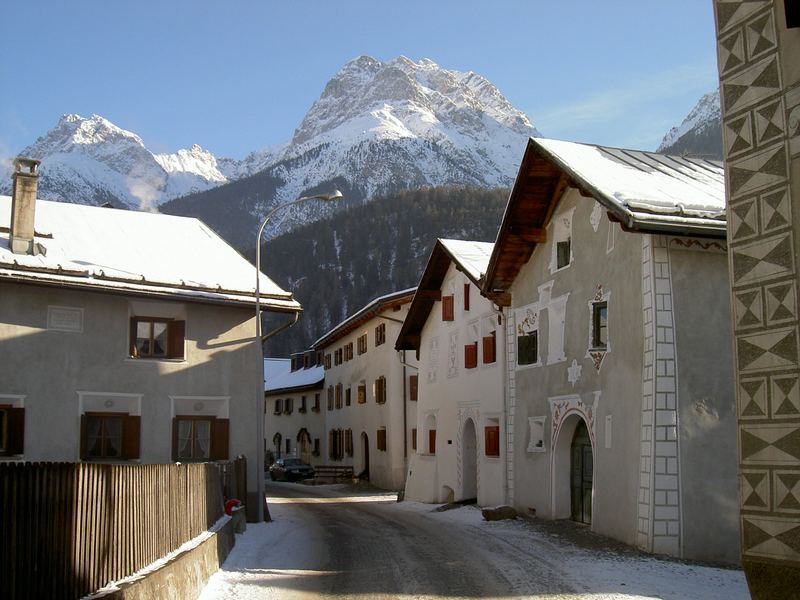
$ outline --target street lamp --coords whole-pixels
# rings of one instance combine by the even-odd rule
[[[260,299],[261,253],[260,245],[263,232],[267,224],[273,215],[280,210],[305,201],[314,200],[325,202],[335,201],[343,198],[343,194],[339,190],[335,190],[331,193],[301,197],[277,206],[268,212],[258,231],[256,242],[256,284],[255,289],[256,311],[256,336],[259,346],[258,356],[260,361],[258,372],[262,374],[262,382],[259,386],[258,399],[258,450],[256,454],[257,484],[257,491],[259,499],[257,510],[257,521],[271,520],[266,505],[264,478],[264,417],[262,408],[264,401],[263,371],[264,365]]]

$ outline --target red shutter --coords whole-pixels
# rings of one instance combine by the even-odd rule
[[[470,308],[470,284],[464,284],[464,310],[469,312]]]
[[[448,296],[442,296],[442,321],[454,321],[454,298],[452,294]]]
[[[178,459],[178,419],[173,417],[172,424],[172,461],[177,463]]]
[[[11,408],[7,411],[8,417],[8,444],[6,450],[6,455],[18,455],[24,453],[24,446],[25,408]]]
[[[80,431],[79,450],[80,460],[86,460],[88,452],[88,437],[87,424],[86,422],[87,418],[85,414],[82,414],[80,418]]]
[[[477,342],[465,345],[465,369],[471,369],[476,368],[478,363],[477,350]]]
[[[122,459],[138,459],[140,456],[140,416],[123,415],[122,442]]]
[[[418,375],[411,375],[409,379],[409,385],[410,389],[409,396],[411,401],[418,401]]]
[[[436,431],[436,429],[429,430],[429,446],[428,450],[430,454],[435,454],[436,450]]]
[[[494,333],[490,335],[483,338],[483,360],[484,364],[490,363],[494,363],[496,359],[496,337]]]
[[[185,355],[185,321],[181,320],[169,321],[167,325],[168,343],[168,357],[171,358],[183,359]]]
[[[485,426],[485,456],[500,456],[499,437],[499,426]]]
[[[210,460],[228,460],[229,456],[229,419],[211,419],[211,433],[210,456]],[[287,442],[289,441],[287,437]]]

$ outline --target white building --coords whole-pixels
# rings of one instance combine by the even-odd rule
[[[325,377],[325,392],[323,396],[323,407],[327,432],[324,451],[327,464],[352,466],[356,475],[369,478],[370,482],[383,489],[403,490],[408,456],[412,444],[411,429],[416,420],[416,404],[410,397],[416,371],[413,353],[395,351],[394,344],[414,293],[414,288],[393,293],[376,299],[318,339],[312,347],[324,355]]]
[[[418,391],[417,421],[413,429],[414,447],[406,484],[406,498],[426,502],[446,502],[455,500],[476,499],[481,506],[504,503],[506,482],[505,471],[506,452],[502,440],[505,432],[504,385],[505,338],[502,312],[480,293],[481,278],[486,270],[493,247],[491,243],[439,239],[436,243],[420,282],[396,345],[398,350],[413,350],[418,353],[420,369]]]
[[[317,364],[317,355],[314,351],[293,355],[291,359],[265,358],[265,450],[268,458],[267,463],[282,457],[296,457],[308,464],[325,463],[321,450],[325,432],[325,419],[322,407],[322,392],[324,385],[324,370],[321,364]]]
[[[723,170],[717,162],[535,138],[530,140],[506,209],[483,284],[483,292],[505,308],[508,342],[507,421],[509,500],[518,510],[551,519],[568,518],[591,525],[593,530],[652,552],[709,561],[738,562],[739,548],[736,429]],[[753,322],[783,318],[778,287],[772,297],[742,296],[735,306],[738,318]],[[767,348],[762,359],[751,346],[739,345],[738,352],[775,365],[790,351],[780,344]],[[766,403],[763,380],[753,378],[744,389],[753,396],[751,409],[755,415]]]

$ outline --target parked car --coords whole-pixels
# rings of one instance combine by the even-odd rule
[[[313,467],[303,462],[297,458],[285,458],[276,460],[269,468],[270,477],[273,481],[277,480],[294,481],[313,478],[315,474]]]

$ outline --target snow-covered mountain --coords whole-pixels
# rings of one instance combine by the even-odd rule
[[[703,95],[680,125],[672,128],[664,137],[657,151],[665,153],[680,154],[689,154],[722,160],[721,111],[719,89]]]
[[[401,56],[385,63],[365,55],[346,63],[325,87],[287,143],[253,152],[242,160],[217,157],[197,145],[169,154],[152,153],[137,134],[120,128],[101,116],[64,115],[53,129],[19,154],[42,160],[39,194],[42,198],[94,204],[106,202],[136,209],[162,209],[166,212],[200,216],[226,235],[244,234],[274,204],[335,186],[344,190],[351,205],[402,189],[447,185],[465,185],[492,188],[512,185],[528,137],[539,134],[524,113],[514,108],[495,86],[476,73],[446,70],[427,58],[416,62]],[[322,217],[334,209],[307,204],[278,215],[269,233],[273,235],[298,223]],[[0,171],[0,193],[10,193],[10,166],[5,164]],[[233,218],[237,225],[225,225]]]
[[[148,150],[140,136],[115,125],[97,114],[87,118],[74,114],[63,115],[55,127],[22,151],[21,155],[41,160],[39,191],[40,198],[92,204],[107,202],[135,209],[150,210],[171,198],[225,183],[240,168],[238,164],[218,161],[214,155],[197,145],[169,154],[155,154]],[[10,168],[6,163],[4,173],[0,174],[0,193],[11,193]]]
[[[347,63],[329,82],[295,131],[292,141],[271,155],[273,162],[252,177],[169,203],[164,210],[209,219],[218,211],[213,206],[235,205],[251,214],[239,216],[240,223],[253,223],[273,205],[305,194],[335,186],[342,188],[351,205],[403,189],[448,185],[465,185],[492,188],[512,185],[528,138],[539,134],[524,113],[514,108],[495,86],[477,73],[446,70],[427,58],[416,62],[401,56],[385,63],[363,55]],[[266,235],[275,235],[302,222],[313,221],[330,213],[335,207],[303,204],[277,215]],[[211,223],[230,235],[227,224]]]

